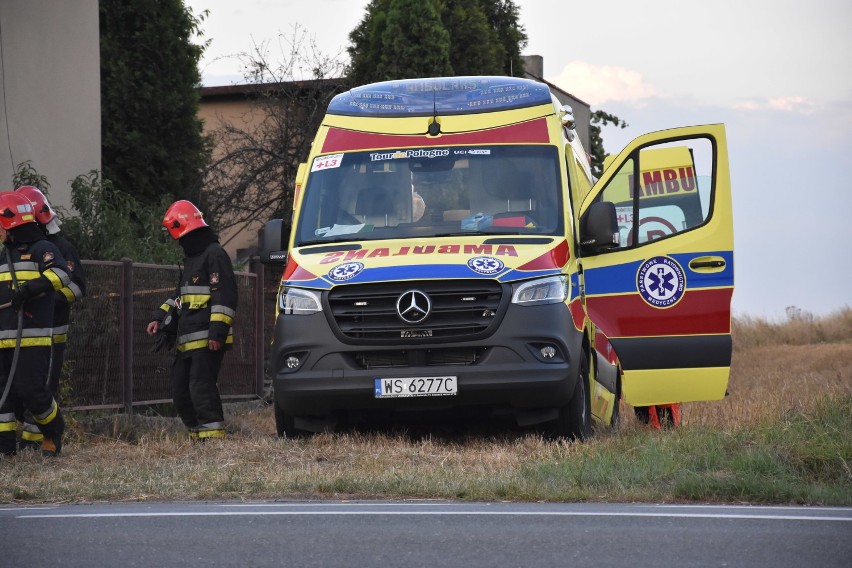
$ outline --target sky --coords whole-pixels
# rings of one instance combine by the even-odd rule
[[[514,0],[529,39],[523,54],[543,56],[545,79],[582,100],[629,123],[627,129],[605,128],[602,134],[606,151],[614,154],[640,134],[680,126],[716,123],[726,124],[734,207],[735,267],[734,315],[783,321],[790,306],[820,317],[852,305],[852,175],[852,113],[852,4],[846,0],[719,0],[708,2],[609,0],[605,2],[569,2],[565,0]],[[362,20],[367,0],[184,0],[193,13],[210,10],[200,26],[209,45],[199,66],[206,86],[227,85],[243,82],[239,54],[251,51],[254,45],[264,46],[274,61],[296,34],[315,43],[320,53],[345,59],[349,32]]]

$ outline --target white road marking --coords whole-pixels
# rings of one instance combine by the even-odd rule
[[[169,512],[127,512],[105,513],[61,513],[16,515],[20,519],[36,518],[40,519],[51,518],[181,517],[226,516],[505,516],[578,517],[659,517],[678,518],[723,519],[779,520],[847,522],[852,521],[852,516],[841,517],[833,516],[749,514],[691,513],[663,512],[606,512],[556,511],[421,511],[414,510],[406,511],[347,510],[305,511],[294,510],[282,511],[250,511],[191,511]]]

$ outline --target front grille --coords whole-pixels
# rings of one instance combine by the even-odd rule
[[[498,320],[503,296],[503,289],[500,283],[490,280],[449,280],[410,282],[378,283],[338,286],[329,292],[327,298],[333,320],[341,334],[347,338],[355,340],[392,342],[397,343],[417,343],[463,339],[471,339],[484,336],[492,331]],[[397,301],[404,292],[414,289],[420,290],[429,296],[432,306],[430,314],[420,323],[412,325],[402,321],[397,312]]]
[[[441,348],[422,350],[365,351],[360,352],[355,355],[356,362],[363,369],[434,366],[458,365],[463,366],[476,364],[486,351],[487,347],[469,347],[465,348]]]

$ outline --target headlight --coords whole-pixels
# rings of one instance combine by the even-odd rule
[[[322,311],[320,297],[320,293],[312,290],[288,287],[283,287],[280,293],[278,306],[280,313],[291,315],[306,315]]]
[[[513,285],[513,290],[512,303],[525,306],[560,303],[564,302],[569,293],[568,280],[566,276],[556,276],[529,281]]]

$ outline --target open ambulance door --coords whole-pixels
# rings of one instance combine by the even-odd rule
[[[579,208],[581,262],[585,305],[591,322],[608,338],[622,368],[622,393],[627,404],[639,406],[724,398],[727,388],[732,350],[731,333],[731,300],[734,286],[732,210],[728,160],[724,124],[673,129],[641,136],[629,144],[608,167]]]

